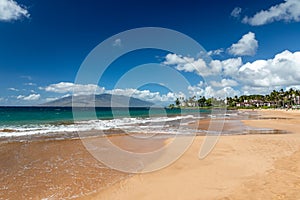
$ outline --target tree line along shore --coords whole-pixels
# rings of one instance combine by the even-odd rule
[[[271,93],[264,95],[255,94],[253,95],[245,95],[230,97],[225,98],[227,99],[218,99],[213,97],[207,98],[204,96],[199,96],[198,98],[195,96],[186,98],[182,97],[177,98],[174,103],[169,105],[169,108],[209,108],[217,106],[223,107],[225,106],[230,109],[246,108],[250,109],[261,108],[275,108],[290,109],[288,108],[295,109],[300,109],[300,91],[292,88],[285,91],[282,89],[278,91],[274,89]]]

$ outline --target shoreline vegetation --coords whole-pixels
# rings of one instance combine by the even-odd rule
[[[179,108],[182,109],[192,109],[190,108],[201,109],[223,108],[230,109],[273,109],[277,108],[284,109],[300,109],[300,90],[296,90],[292,88],[288,89],[290,90],[285,91],[282,89],[278,91],[274,90],[269,94],[263,95],[245,95],[230,97],[225,98],[227,99],[218,99],[213,97],[207,98],[204,96],[199,96],[198,98],[195,96],[187,98],[181,97],[177,98],[174,103],[169,105],[168,108],[173,109]]]

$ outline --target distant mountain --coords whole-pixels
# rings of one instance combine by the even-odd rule
[[[66,97],[49,102],[42,104],[42,106],[67,107],[73,107],[71,106],[80,107],[90,107],[94,106],[99,107],[129,107],[142,107],[149,107],[153,105],[153,103],[141,100],[141,99],[125,96],[121,95],[101,94],[99,95],[86,95],[74,96],[72,99],[72,96]]]

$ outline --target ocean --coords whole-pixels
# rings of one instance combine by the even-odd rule
[[[172,133],[178,131],[178,127],[209,115],[211,111],[206,109],[179,109],[157,108],[103,108],[77,108],[73,111],[71,107],[0,107],[0,138],[11,137],[19,137],[19,136],[48,134],[61,132],[64,133],[80,131],[102,130],[119,129],[131,132],[137,132],[146,133],[153,132]]]

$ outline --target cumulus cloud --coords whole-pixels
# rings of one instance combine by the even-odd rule
[[[276,55],[273,59],[263,60],[257,60],[251,63],[249,62],[245,64],[240,68],[238,73],[238,77],[242,83],[249,86],[262,87],[286,86],[293,85],[298,85],[300,81],[300,52],[296,52],[292,53],[292,52],[286,50]]]
[[[204,96],[207,98],[211,97],[220,98],[226,98],[224,97],[239,95],[240,93],[239,91],[232,88],[233,87],[228,86],[221,88],[218,89],[210,85],[208,86],[200,82],[201,83],[193,86],[189,86],[188,89],[190,96]]]
[[[87,94],[91,94],[104,93],[102,92],[106,90],[102,87],[97,86],[99,85],[89,84],[84,85],[82,84],[76,84],[68,82],[59,82],[61,83],[53,84],[52,84],[46,87],[41,87],[38,89],[44,90],[48,92],[61,93],[73,93],[77,95]]]
[[[24,17],[28,18],[30,15],[27,9],[17,3],[16,1],[12,0],[0,0],[0,21],[8,21],[17,20],[23,17]]]
[[[39,94],[31,94],[28,96],[20,95],[16,97],[16,98],[20,100],[31,101],[35,101],[40,99],[41,95]]]
[[[241,93],[237,90],[235,90],[231,87],[226,87],[219,89],[217,89],[211,86],[207,86],[205,89],[205,96],[208,97],[212,97],[224,99],[226,97],[238,95]]]
[[[288,88],[296,85],[300,85],[300,52],[291,52],[286,50],[280,53],[279,53],[272,58],[263,60],[256,60],[252,62],[243,63],[242,58],[241,57],[235,58],[230,58],[226,60],[213,60],[209,63],[204,65],[203,69],[207,70],[206,74],[212,74],[212,72],[220,73],[221,80],[219,81],[210,80],[209,85],[204,85],[203,83],[188,87],[189,96],[212,96],[212,94],[219,95],[226,94],[230,95],[243,94],[265,94],[275,89]],[[174,54],[167,54],[165,64],[171,64],[178,70],[188,72],[192,72],[201,75],[195,67],[197,60],[190,57],[185,57]],[[193,67],[187,64],[188,61],[193,63]]]
[[[300,1],[298,0],[285,0],[283,3],[275,5],[270,8],[266,10],[262,10],[257,13],[252,17],[248,17],[246,16],[241,22],[249,24],[253,26],[258,26],[274,22],[275,21],[282,21],[282,20],[287,22],[294,21],[299,22],[300,20]]]
[[[228,50],[229,53],[236,56],[244,56],[246,55],[251,56],[255,55],[258,47],[258,42],[255,38],[255,34],[251,32],[250,32],[242,36],[242,37],[237,43],[233,44],[232,45]]]
[[[188,91],[190,96],[204,96],[205,94],[205,89],[204,91],[205,87],[204,84],[202,81],[200,82],[196,85],[192,86],[188,86]]]
[[[176,54],[167,54],[167,55],[163,64],[167,65],[174,66],[177,70],[187,72],[193,72],[204,77],[212,75],[221,74],[225,75],[226,76],[233,76],[237,74],[239,67],[241,67],[243,63],[242,64],[242,60],[240,57],[236,58],[232,58],[221,61],[222,60],[213,60],[209,63],[208,64],[203,60],[200,57],[197,61],[193,58],[180,56]]]
[[[223,79],[219,82],[215,81],[211,81],[210,85],[211,84],[213,87],[226,87],[237,86],[238,84],[235,80],[229,79]]]
[[[242,10],[240,7],[236,7],[232,10],[231,15],[231,16],[235,18],[239,18]]]
[[[223,75],[226,76],[236,76],[239,69],[243,64],[241,57],[237,57],[239,58],[232,58],[225,60],[221,61],[223,69]]]
[[[164,64],[167,65],[185,65],[183,64],[194,62],[194,58],[189,57],[185,57],[175,54],[170,54],[172,53],[168,54],[167,54],[165,58]]]
[[[199,75],[204,77],[217,74],[221,72],[221,66],[217,63],[210,63],[208,67],[207,63],[201,58],[197,59],[195,59],[191,57],[187,57],[175,54],[167,54],[163,63],[163,64],[168,65],[175,66],[176,69],[180,71],[197,73]]]
[[[279,90],[283,87],[279,86],[267,87],[255,86],[245,85],[240,89],[242,93],[240,93],[244,95],[259,94],[268,94],[272,92],[274,90]]]
[[[207,52],[208,55],[210,56],[215,55],[219,55],[224,52],[224,49],[221,48],[221,49],[212,50]]]

